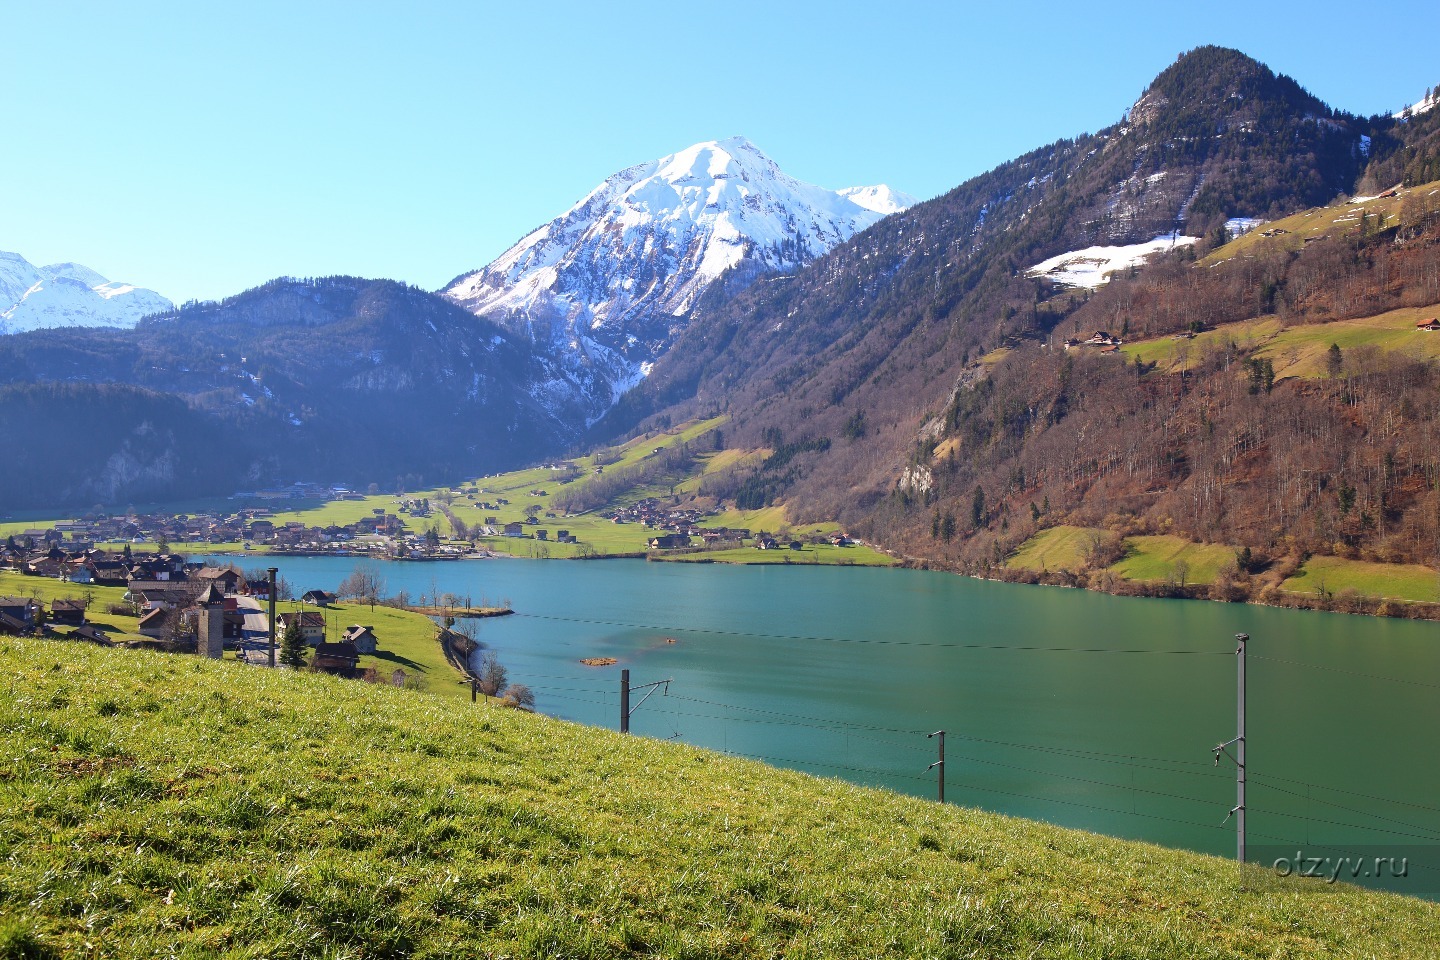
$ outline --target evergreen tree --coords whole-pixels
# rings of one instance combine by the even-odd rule
[[[281,638],[279,659],[282,664],[296,669],[303,668],[307,663],[308,645],[303,634],[300,623],[300,614],[296,613],[288,620],[286,628]]]

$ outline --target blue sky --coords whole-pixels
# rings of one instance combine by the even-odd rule
[[[280,275],[350,274],[391,277],[432,289],[489,260],[619,169],[709,139],[743,134],[797,178],[831,187],[882,182],[927,198],[1028,149],[1115,122],[1151,79],[1182,51],[1208,42],[1236,47],[1293,77],[1330,104],[1361,114],[1396,110],[1440,82],[1435,3],[1243,2],[1163,3],[784,2],[653,3],[307,2],[222,4],[78,3],[10,4],[4,15],[0,81],[10,113],[0,154],[0,245],[39,263],[70,259],[179,299],[223,297]]]

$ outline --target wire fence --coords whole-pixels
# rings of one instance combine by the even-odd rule
[[[1087,811],[1108,816],[1169,823],[1209,834],[1229,833],[1228,819],[1204,813],[1228,811],[1234,774],[1216,766],[1198,738],[1195,758],[1107,751],[1061,744],[1033,743],[948,731],[950,741],[972,747],[946,756],[946,788],[980,805],[1011,809],[1014,803],[980,803],[987,796]],[[673,729],[670,738],[712,747],[730,754],[864,784],[877,784],[923,795],[937,780],[925,771],[934,755],[934,744],[922,739],[930,730],[870,724],[687,695],[667,690],[648,704],[652,724]],[[1248,828],[1249,837],[1319,849],[1342,849],[1310,841],[1311,826],[1361,832],[1386,842],[1409,841],[1440,845],[1440,806],[1400,797],[1265,773],[1252,766],[1246,776],[1257,797],[1280,802],[1247,805],[1248,812],[1278,826],[1303,824],[1304,839]],[[812,643],[866,644],[999,652],[1122,656],[1236,657],[1235,649],[1101,647],[856,638],[657,626],[639,622],[520,614],[531,619],[616,628]],[[618,689],[572,676],[531,674],[524,678],[536,693],[550,699],[619,711]],[[1372,682],[1440,689],[1440,683],[1414,678],[1395,677],[1252,653],[1253,660],[1346,675]],[[809,755],[793,756],[757,743],[753,734],[731,736],[739,730],[779,726],[796,731]],[[693,720],[705,725],[699,737],[685,735]],[[827,737],[834,737],[832,753],[817,752]],[[1098,793],[1100,797],[1077,795],[1074,791]]]

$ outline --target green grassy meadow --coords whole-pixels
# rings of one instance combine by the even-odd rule
[[[1222,568],[1235,562],[1236,549],[1227,545],[1194,543],[1175,536],[1159,535],[1130,537],[1126,541],[1127,555],[1109,568],[1127,579],[1142,581],[1161,581],[1177,576],[1179,563],[1183,563],[1187,566],[1185,581],[1192,584],[1212,584]]]
[[[371,625],[378,641],[378,654],[360,656],[360,669],[373,667],[385,678],[389,678],[395,669],[401,668],[428,692],[444,697],[469,698],[469,688],[446,660],[436,634],[436,623],[426,615],[383,605],[370,606],[363,603],[342,603],[326,608],[318,608],[293,601],[277,602],[277,614],[300,610],[323,613],[326,619],[326,638],[328,642],[338,642],[343,631],[353,624]],[[483,641],[483,619],[480,636]]]
[[[1042,571],[1070,570],[1078,571],[1086,565],[1085,551],[1090,537],[1095,534],[1103,534],[1104,530],[1068,525],[1059,525],[1040,531],[1024,543],[1006,562],[1006,567]]]
[[[119,642],[144,638],[137,632],[138,618],[132,616],[107,613],[109,604],[121,604],[126,591],[125,587],[94,586],[67,582],[49,578],[30,576],[11,571],[0,571],[0,595],[36,598],[47,605],[58,599],[90,599],[86,615],[87,622],[106,632],[111,639]]]
[[[1350,590],[1368,596],[1419,602],[1440,602],[1440,571],[1422,565],[1377,563],[1328,556],[1310,558],[1296,574],[1283,582],[1282,589],[1292,592],[1315,594],[1321,589],[1334,593]]]
[[[1318,595],[1322,589],[1332,595],[1348,591],[1363,596],[1411,602],[1440,602],[1440,570],[1423,565],[1370,562],[1331,556],[1312,556],[1296,572],[1280,584],[1281,590],[1299,594]],[[1124,540],[1126,556],[1106,569],[1127,580],[1154,582],[1168,580],[1177,575],[1177,563],[1183,561],[1188,567],[1185,578],[1187,584],[1213,584],[1221,570],[1234,563],[1237,549],[1235,545],[1194,543],[1171,535],[1132,536]],[[1081,570],[1086,567],[1084,548],[1088,538],[1096,529],[1062,525],[1042,530],[1022,544],[1006,561],[1006,567],[1034,571]]]
[[[0,956],[288,958],[599,957],[737,958],[940,957],[1134,958],[1419,957],[1440,953],[1440,906],[1420,900],[1291,878],[1246,889],[1231,862],[862,788],[675,744],[395,688],[185,657],[0,638],[0,747],[7,755],[0,818]]]

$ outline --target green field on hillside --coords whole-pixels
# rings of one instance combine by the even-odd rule
[[[378,641],[378,654],[360,656],[360,669],[373,667],[387,680],[398,667],[428,692],[448,697],[469,697],[469,687],[461,682],[461,676],[446,660],[438,640],[436,623],[425,615],[382,605],[371,606],[361,603],[343,603],[322,609],[294,601],[277,602],[277,615],[299,610],[322,613],[326,621],[326,641],[339,642],[343,631],[355,623],[372,627]],[[297,592],[310,588],[305,585],[295,584]],[[483,620],[480,620],[480,637],[483,642]]]
[[[340,632],[356,623],[372,626],[380,642],[378,655],[360,657],[361,668],[373,666],[387,677],[399,666],[431,691],[439,694],[468,697],[468,688],[461,685],[459,675],[445,659],[437,639],[435,623],[424,615],[388,607],[346,603],[323,609],[327,624],[327,640],[338,641]],[[138,620],[132,616],[108,613],[107,606],[123,603],[124,587],[96,587],[0,570],[0,595],[36,598],[48,605],[56,599],[90,599],[86,621],[101,629],[115,642],[145,639],[137,630]],[[283,600],[276,605],[278,614],[299,609],[313,611],[317,608]],[[297,592],[308,589],[308,585],[293,584]],[[484,629],[482,619],[480,628],[482,641]]]
[[[1347,201],[1326,207],[1314,208],[1271,222],[1266,222],[1256,229],[1217,248],[1198,262],[1202,267],[1237,257],[1252,255],[1263,248],[1293,250],[1302,248],[1306,240],[1325,236],[1339,237],[1357,234],[1360,229],[1362,212],[1372,218],[1386,217],[1387,227],[1397,223],[1404,200],[1412,194],[1422,195],[1440,191],[1440,184],[1431,183],[1409,188],[1401,188],[1394,197],[1365,199],[1359,202]]]
[[[1005,565],[1010,568],[1043,571],[1069,570],[1077,571],[1086,566],[1086,551],[1092,535],[1103,535],[1105,531],[1099,529],[1067,525],[1059,525],[1041,531],[1021,545],[1018,551],[1009,558]]]
[[[1251,958],[1332,956],[1421,957],[1440,953],[1440,905],[1293,877],[1247,889],[1229,861],[1089,834],[806,776],[706,751],[388,687],[185,657],[0,638],[0,747],[8,758],[0,817],[0,951],[7,957],[591,957],[838,957]]]
[[[1212,584],[1221,569],[1235,563],[1236,549],[1230,546],[1215,544],[1197,544],[1175,536],[1160,535],[1131,537],[1126,540],[1127,555],[1109,568],[1127,579],[1142,581],[1178,580],[1184,564],[1184,581],[1188,584]]]
[[[1440,571],[1422,565],[1377,563],[1334,557],[1311,557],[1296,574],[1283,582],[1282,589],[1297,593],[1317,594],[1322,588],[1331,593],[1339,593],[1347,589],[1366,596],[1422,602],[1440,602]]]
[[[57,599],[82,599],[90,601],[86,613],[87,622],[106,633],[114,641],[144,639],[137,631],[138,618],[129,615],[109,613],[107,607],[112,604],[121,604],[126,591],[125,587],[97,586],[66,582],[50,578],[30,576],[11,571],[0,571],[0,595],[34,598],[48,605]],[[69,627],[60,627],[61,631],[68,631]]]
[[[1417,331],[1416,324],[1440,316],[1437,306],[1397,309],[1370,317],[1334,321],[1326,323],[1285,326],[1274,317],[1223,325],[1189,339],[1161,338],[1125,344],[1121,349],[1128,357],[1150,363],[1167,372],[1177,372],[1196,362],[1207,349],[1232,341],[1258,357],[1272,360],[1277,378],[1297,377],[1310,379],[1328,377],[1326,365],[1330,345],[1335,344],[1344,352],[1364,345],[1421,359],[1440,359],[1440,332]]]
[[[659,532],[635,523],[613,523],[613,513],[648,497],[680,505],[686,497],[697,495],[707,476],[758,462],[770,453],[764,449],[711,449],[710,434],[724,426],[725,416],[688,422],[671,430],[637,437],[622,445],[568,461],[487,476],[444,488],[413,491],[402,496],[378,495],[355,500],[266,502],[273,511],[274,523],[298,522],[308,526],[348,525],[372,515],[376,509],[400,516],[409,532],[420,533],[434,527],[442,538],[453,538],[458,530],[442,510],[443,506],[469,531],[492,517],[496,527],[523,522],[525,537],[486,536],[475,541],[481,549],[519,557],[545,559],[645,554],[649,540]],[[563,494],[581,491],[604,476],[640,465],[664,450],[699,441],[690,469],[633,483],[608,496],[604,505],[573,514],[552,504]],[[778,504],[758,510],[724,512],[702,519],[700,526],[745,528],[803,539],[840,530],[835,522],[790,525],[785,518],[785,505]],[[807,554],[804,562],[886,564],[894,561],[866,546],[835,553],[820,547]],[[256,566],[270,562],[263,545],[244,552],[242,544],[175,544],[170,545],[176,552],[254,554]],[[424,518],[399,513],[401,499],[430,499],[431,515]],[[732,562],[785,562],[739,552],[716,559]],[[568,531],[578,542],[564,545],[556,540],[560,530]],[[17,531],[41,524],[38,520],[5,524]],[[536,535],[541,529],[547,533],[543,542]],[[524,523],[531,513],[538,522]]]

